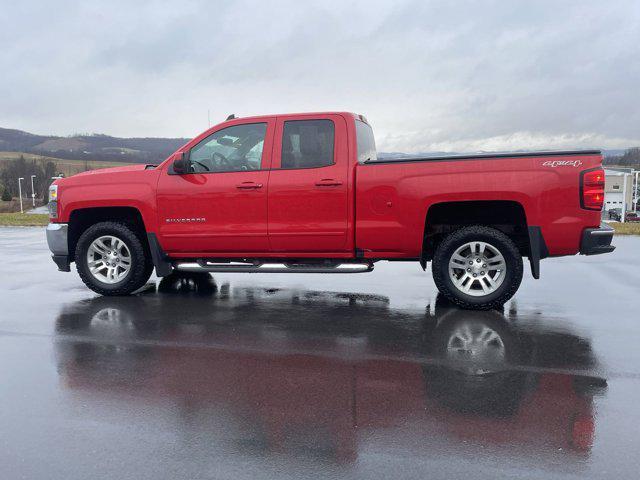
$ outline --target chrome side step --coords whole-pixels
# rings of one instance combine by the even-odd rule
[[[363,273],[372,271],[374,267],[373,263],[353,263],[319,264],[291,263],[227,262],[222,263],[198,259],[194,261],[174,263],[174,268],[181,271],[194,272],[261,273]]]

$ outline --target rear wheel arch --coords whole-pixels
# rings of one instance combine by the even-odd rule
[[[507,235],[516,245],[521,255],[529,257],[531,253],[531,240],[525,210],[522,204],[516,201],[508,200],[483,200],[481,201],[456,201],[435,203],[429,206],[425,218],[421,262],[424,269],[427,261],[432,260],[438,246],[446,236],[456,230],[473,225],[484,225],[495,229]]]

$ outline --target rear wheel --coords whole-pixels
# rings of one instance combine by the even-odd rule
[[[474,309],[488,309],[500,307],[514,295],[521,283],[523,272],[522,258],[514,242],[503,233],[493,228],[482,226],[471,226],[462,228],[448,235],[439,245],[433,259],[433,278],[440,292],[457,305],[463,308]]]
[[[76,246],[75,259],[78,273],[85,284],[94,291],[103,295],[126,295],[142,287],[150,277],[153,265],[150,258],[145,254],[145,250],[139,237],[126,224],[115,222],[100,222],[89,227],[80,237]]]

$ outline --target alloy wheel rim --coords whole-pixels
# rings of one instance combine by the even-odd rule
[[[450,279],[456,289],[465,294],[478,297],[488,295],[496,291],[503,283],[506,272],[506,262],[500,251],[494,246],[486,242],[478,241],[468,242],[457,248],[450,258],[448,267]]]
[[[110,235],[106,235],[97,238],[91,243],[87,252],[87,264],[89,271],[94,278],[103,283],[108,284],[114,284],[123,280],[131,270],[132,261],[130,250],[124,241],[117,237]]]

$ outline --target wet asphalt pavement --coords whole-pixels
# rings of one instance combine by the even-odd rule
[[[212,276],[173,276],[153,283],[136,297],[102,298],[85,288],[75,273],[59,273],[50,259],[42,229],[0,227],[0,479],[132,479],[447,478],[487,479],[506,478],[637,478],[640,460],[640,237],[615,237],[616,251],[611,255],[544,260],[541,281],[534,281],[527,271],[519,293],[501,312],[469,312],[452,308],[439,298],[430,276],[411,263],[378,263],[374,273],[354,275],[218,274]]]

